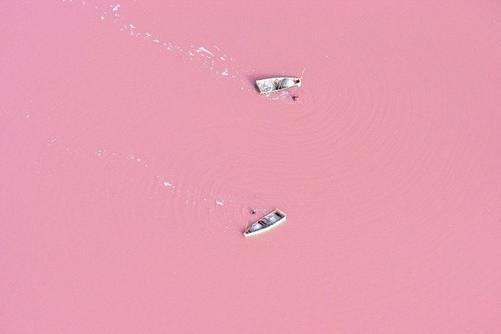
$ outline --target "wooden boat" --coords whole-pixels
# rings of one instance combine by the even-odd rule
[[[268,94],[274,92],[282,91],[294,87],[301,87],[302,82],[302,78],[292,77],[276,77],[272,78],[268,78],[256,80],[256,85],[261,95],[262,94]]]
[[[286,214],[282,211],[278,209],[274,210],[257,221],[249,225],[243,234],[246,237],[248,237],[260,234],[270,230],[286,221]]]

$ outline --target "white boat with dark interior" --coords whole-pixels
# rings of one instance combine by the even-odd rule
[[[265,232],[270,230],[286,221],[286,215],[282,210],[276,209],[271,212],[255,222],[250,224],[244,232],[244,236],[247,237],[254,236]]]
[[[294,77],[275,77],[271,78],[256,80],[256,85],[261,95],[262,94],[267,94],[281,91],[286,90],[293,87],[301,87],[302,82],[302,78]]]

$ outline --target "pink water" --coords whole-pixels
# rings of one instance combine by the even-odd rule
[[[501,333],[501,3],[495,1],[338,1],[167,2],[159,0],[114,2],[70,0],[64,1],[1,1],[0,102],[0,333]],[[304,70],[304,86],[299,90],[300,100],[294,103],[287,94],[268,99],[255,93],[251,80],[266,75],[298,75]],[[240,234],[247,223],[276,206],[289,214],[287,224],[249,241]]]

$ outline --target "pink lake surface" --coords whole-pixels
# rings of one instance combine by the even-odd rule
[[[497,1],[137,1],[2,1],[0,72],[0,333],[501,333],[501,2]],[[287,93],[267,98],[256,93],[252,80],[267,75],[300,75],[304,68],[304,86],[297,91],[301,100],[293,102]],[[271,232],[250,240],[240,234],[249,222],[277,206],[289,214],[287,222]]]

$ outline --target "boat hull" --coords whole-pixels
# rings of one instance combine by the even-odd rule
[[[262,94],[269,94],[275,92],[283,91],[289,89],[293,87],[301,87],[302,82],[300,78],[294,77],[276,77],[274,78],[268,78],[256,80],[256,85],[261,95]]]
[[[282,224],[286,221],[286,214],[282,211],[278,209],[274,210],[257,221],[249,225],[243,234],[246,237],[250,237],[258,235],[269,231]],[[256,229],[257,226],[262,226],[260,227]]]

